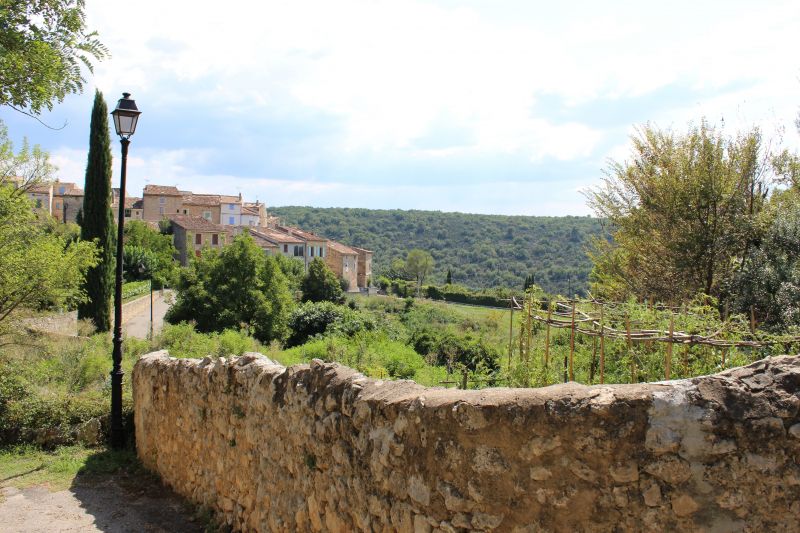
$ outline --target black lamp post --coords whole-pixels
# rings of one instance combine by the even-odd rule
[[[124,446],[125,440],[122,419],[122,382],[124,373],[121,368],[122,358],[122,285],[123,263],[123,241],[127,155],[130,138],[135,132],[140,112],[129,93],[123,93],[123,97],[119,100],[116,108],[112,113],[116,132],[120,137],[122,148],[122,156],[119,201],[117,246],[116,254],[115,289],[114,301],[115,319],[113,346],[113,368],[111,374],[112,381],[111,412],[111,446],[117,450]]]

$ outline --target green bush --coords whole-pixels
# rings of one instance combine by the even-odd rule
[[[255,339],[240,331],[230,330],[225,330],[221,333],[201,333],[196,331],[194,325],[189,323],[181,323],[174,325],[166,325],[157,340],[158,347],[169,351],[171,356],[182,358],[202,358],[207,356],[218,357],[241,356],[244,352],[257,351],[261,348]]]
[[[347,306],[339,305],[326,301],[321,302],[307,302],[298,307],[290,314],[289,321],[290,334],[286,345],[291,347],[303,344],[311,337],[328,333],[336,333],[351,336],[361,331],[375,329],[375,323],[364,314]]]

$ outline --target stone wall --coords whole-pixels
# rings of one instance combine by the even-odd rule
[[[540,389],[491,389],[468,391],[426,388],[409,381],[376,381],[343,366],[318,362],[285,368],[253,353],[229,360],[175,360],[160,352],[141,358],[133,372],[137,448],[141,460],[175,490],[194,501],[220,511],[237,530],[256,531],[567,531],[799,531],[800,517],[800,356],[773,358],[711,376],[665,383],[604,386],[559,385]]]

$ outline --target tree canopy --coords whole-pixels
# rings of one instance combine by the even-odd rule
[[[758,237],[757,216],[764,208],[775,175],[759,129],[730,138],[703,121],[682,135],[645,125],[633,136],[631,159],[623,163],[611,162],[602,184],[588,192],[588,200],[598,216],[607,221],[611,239],[596,239],[594,245],[593,289],[596,295],[617,299],[633,296],[673,302],[689,299],[698,293],[720,297],[724,282],[729,279]]]
[[[302,299],[303,302],[319,302],[326,301],[340,303],[343,299],[343,292],[339,280],[321,258],[315,258],[309,265],[307,272],[301,283]]]
[[[51,110],[55,102],[62,102],[67,95],[82,92],[85,81],[82,69],[93,70],[93,61],[103,60],[109,54],[106,48],[97,38],[97,34],[86,29],[84,0],[1,0],[0,5],[0,105],[6,105],[38,115],[45,109]]]
[[[445,283],[448,268],[454,282],[473,288],[522,287],[526,276],[535,272],[537,284],[548,292],[566,294],[571,283],[574,292],[585,294],[592,265],[586,249],[592,237],[601,234],[601,224],[597,218],[569,216],[562,217],[490,215],[411,210],[380,210],[349,208],[275,207],[269,211],[287,222],[352,246],[373,250],[373,277],[405,278],[407,274],[394,268],[394,261],[403,269],[408,252],[416,248],[428,250],[435,262],[430,278],[431,283]]]
[[[195,322],[198,330],[203,332],[220,331],[227,329],[244,329],[262,342],[285,339],[288,333],[287,324],[289,313],[294,304],[286,279],[275,259],[266,256],[248,235],[239,235],[231,244],[220,251],[208,249],[203,251],[201,258],[193,260],[189,267],[182,271],[176,287],[177,295],[175,302],[165,317],[169,323]]]
[[[429,252],[419,249],[414,249],[409,252],[405,262],[405,268],[414,279],[417,285],[418,294],[422,285],[432,270],[434,265],[434,260]]]
[[[111,184],[111,155],[107,106],[100,91],[96,91],[90,123],[89,147],[85,179],[85,193],[82,212],[81,238],[86,241],[94,241],[98,244],[99,262],[87,272],[85,283],[87,299],[78,306],[78,317],[82,319],[91,319],[98,331],[107,331],[111,330],[110,302],[112,294],[115,259],[113,249],[115,242],[114,232],[116,228],[111,210],[112,189]]]

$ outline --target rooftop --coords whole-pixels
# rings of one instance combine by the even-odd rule
[[[278,225],[276,227],[279,231],[291,234],[300,238],[306,241],[326,241],[327,239],[311,232],[305,231],[295,227]]]
[[[267,228],[259,228],[257,229],[249,228],[249,231],[253,234],[257,234],[260,238],[268,240],[277,244],[303,244],[303,240],[285,233]]]
[[[209,206],[220,206],[220,195],[202,194],[190,194],[192,193],[183,196],[183,203],[188,205]]]
[[[221,226],[210,221],[202,217],[190,215],[175,214],[167,217],[174,224],[188,230],[206,232],[225,232],[225,229]]]
[[[144,187],[143,194],[146,195],[171,196],[181,196],[181,192],[175,186],[171,186],[153,185],[149,184]]]
[[[358,252],[352,248],[345,245],[336,241],[328,240],[327,242],[328,248],[333,250],[341,254],[346,255],[358,255]]]

